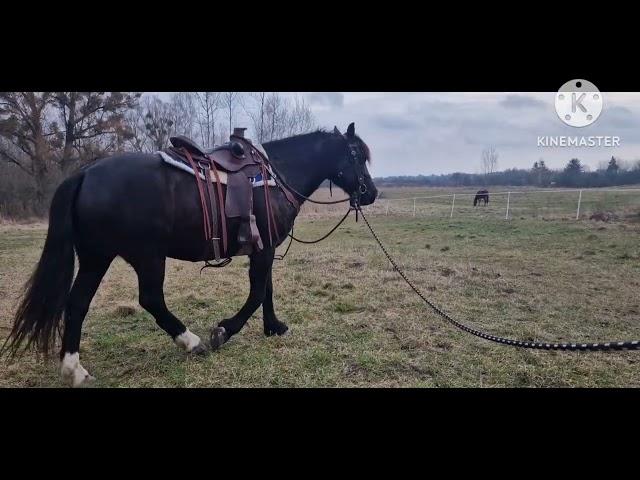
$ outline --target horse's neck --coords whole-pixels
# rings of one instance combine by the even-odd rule
[[[269,155],[269,159],[283,179],[290,187],[306,197],[311,196],[320,186],[327,176],[318,169],[321,162],[309,155],[308,151],[301,150],[298,152],[282,149],[266,144],[265,149]],[[304,198],[298,200],[304,203]]]

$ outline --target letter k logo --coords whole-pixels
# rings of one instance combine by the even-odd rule
[[[572,111],[574,114],[577,110],[576,106],[580,108],[582,112],[586,113],[588,111],[587,110],[582,103],[586,95],[587,94],[583,93],[577,98],[576,99],[577,95],[574,91],[574,93],[572,93]]]
[[[585,127],[595,122],[603,111],[603,95],[593,83],[583,79],[574,79],[564,84],[558,91],[555,97],[555,108],[559,118],[563,122],[567,125],[574,127]]]

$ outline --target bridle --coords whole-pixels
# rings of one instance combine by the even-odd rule
[[[325,201],[315,200],[302,194],[287,184],[283,177],[272,163],[269,164],[277,177],[273,179],[281,188],[285,188],[301,199],[315,204],[328,205],[343,203],[349,201],[352,207],[360,204],[361,196],[367,193],[368,189],[365,182],[364,165],[366,160],[362,154],[360,145],[356,142],[350,142],[348,138],[343,135],[347,142],[348,151],[346,155],[346,161],[342,162],[347,166],[353,166],[355,174],[357,178],[358,184],[354,191],[350,193],[348,198],[334,201]],[[342,168],[335,177],[335,179],[329,178],[329,181],[340,184],[339,180],[344,177],[345,168]]]
[[[343,135],[347,142],[348,151],[346,157],[346,161],[341,162],[347,167],[353,167],[356,178],[358,183],[354,191],[350,193],[348,198],[335,201],[320,201],[312,199],[298,192],[287,184],[277,170],[273,169],[278,178],[275,180],[281,188],[286,188],[299,197],[311,203],[327,205],[350,202],[350,207],[341,219],[329,232],[318,239],[309,241],[296,238],[293,233],[295,222],[292,226],[291,231],[288,235],[291,239],[284,254],[274,257],[278,260],[282,260],[287,254],[294,240],[299,243],[308,244],[313,244],[318,243],[329,237],[346,219],[353,209],[356,214],[356,221],[358,221],[358,214],[360,210],[361,197],[368,192],[368,188],[365,182],[365,173],[364,166],[366,159],[358,142],[350,142],[348,138]],[[331,190],[331,181],[339,184],[344,175],[346,168],[342,168],[336,175],[337,182],[333,179],[329,177],[330,187]]]
[[[359,205],[361,197],[368,192],[368,188],[365,182],[365,174],[364,165],[366,160],[363,155],[361,147],[358,142],[350,142],[347,139],[347,144],[348,150],[346,162],[342,162],[349,166],[353,166],[354,172],[358,183],[356,189],[350,193],[349,201],[354,208]],[[344,176],[345,168],[342,168],[336,176],[336,180],[341,180]],[[339,181],[334,182],[339,184]]]

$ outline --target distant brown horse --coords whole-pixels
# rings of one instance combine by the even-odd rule
[[[483,190],[478,191],[474,199],[473,205],[476,206],[480,201],[484,201],[484,205],[486,206],[489,202],[489,194],[488,190],[485,189]]]

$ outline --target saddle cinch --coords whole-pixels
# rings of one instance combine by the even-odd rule
[[[269,179],[273,177],[269,165],[266,153],[244,136],[244,128],[235,128],[228,143],[206,151],[190,139],[184,136],[170,137],[171,146],[164,152],[176,160],[189,166],[194,172],[203,211],[204,237],[207,245],[212,245],[213,255],[218,263],[223,257],[228,259],[218,264],[224,267],[229,261],[229,243],[226,219],[241,219],[236,241],[241,247],[232,256],[247,255],[264,248],[253,211],[253,188],[257,179],[261,179],[265,197],[268,231],[270,244],[274,246],[274,240],[279,241],[269,194]],[[289,190],[281,187],[287,199],[299,210],[299,205]],[[226,183],[226,195],[221,186]]]

